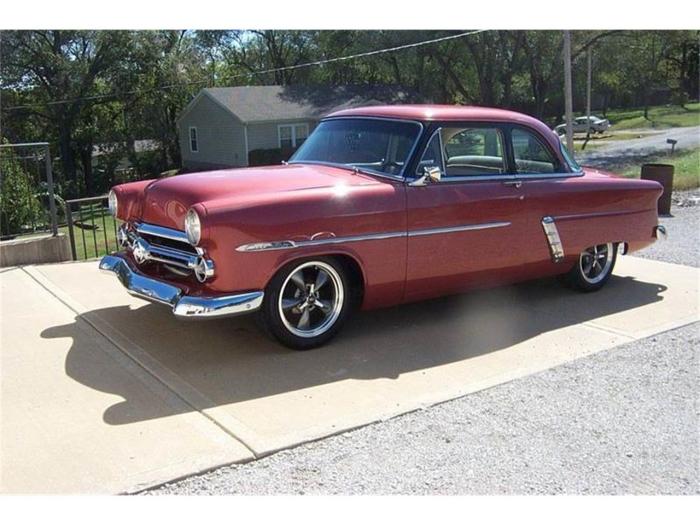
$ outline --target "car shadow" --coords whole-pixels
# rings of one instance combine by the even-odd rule
[[[177,321],[166,307],[150,304],[134,309],[124,306],[93,310],[79,316],[89,321],[98,318],[120,332],[158,362],[202,393],[213,407],[268,397],[350,379],[398,378],[402,374],[457,362],[504,349],[544,333],[661,301],[665,286],[614,275],[605,288],[595,294],[580,294],[564,288],[555,280],[543,280],[369,312],[360,312],[350,319],[338,337],[324,347],[304,352],[290,351],[264,336],[252,316],[197,322]],[[65,371],[69,377],[91,388],[121,396],[123,400],[109,407],[104,414],[105,423],[119,425],[173,415],[183,410],[161,402],[145,403],[143,399],[131,400],[134,394],[113,381],[109,370],[83,366],[97,348],[84,344],[85,327],[78,317],[74,323],[44,329],[42,338],[74,338],[66,358]]]

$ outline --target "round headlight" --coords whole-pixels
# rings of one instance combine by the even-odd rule
[[[197,213],[194,209],[190,209],[187,213],[185,220],[185,232],[190,243],[195,246],[199,243],[201,236],[201,224],[200,219]]]
[[[118,208],[118,201],[116,193],[112,190],[111,189],[108,195],[108,205],[110,213],[115,217],[117,216]]]

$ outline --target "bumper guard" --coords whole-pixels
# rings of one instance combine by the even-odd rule
[[[247,292],[239,294],[205,297],[183,295],[183,291],[174,285],[146,276],[133,267],[129,260],[118,254],[104,256],[101,260],[99,266],[100,270],[115,274],[119,280],[131,295],[155,302],[171,306],[175,316],[183,318],[214,318],[238,315],[255,311],[260,308],[264,295],[262,291]]]

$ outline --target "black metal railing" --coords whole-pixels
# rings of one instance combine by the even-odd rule
[[[73,260],[85,260],[96,258],[119,249],[117,238],[118,223],[109,211],[107,203],[107,195],[100,196],[69,200],[65,202],[66,225],[70,243]]]

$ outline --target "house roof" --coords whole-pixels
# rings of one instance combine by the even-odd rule
[[[317,119],[329,113],[358,106],[413,102],[421,101],[419,97],[405,89],[396,86],[384,85],[304,86],[300,85],[290,86],[246,86],[211,88],[204,88],[181,115],[180,119],[194,106],[197,99],[202,95],[207,95],[243,122],[257,122],[302,119]]]

